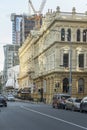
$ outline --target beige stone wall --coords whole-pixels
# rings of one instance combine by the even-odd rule
[[[58,8],[57,7],[57,11],[52,13],[52,12],[46,14],[46,16],[44,19],[43,24],[40,30],[38,31],[34,31],[36,32],[36,36],[29,36],[20,50],[19,54],[20,62],[20,74],[19,78],[20,82],[19,82],[20,84],[22,80],[26,80],[23,77],[23,72],[25,72],[25,74],[30,74],[27,76],[32,78],[27,80],[29,80],[29,82],[34,82],[36,86],[36,90],[33,94],[34,97],[40,98],[40,93],[37,91],[42,88],[43,88],[43,81],[45,78],[46,82],[46,92],[43,93],[43,97],[46,98],[46,102],[48,103],[52,103],[52,100],[53,94],[58,93],[62,93],[63,91],[63,79],[65,78],[69,78],[70,71],[69,68],[59,66],[63,64],[63,54],[65,53],[69,53],[70,48],[70,44],[72,44],[71,48],[72,50],[72,96],[81,97],[87,95],[87,82],[86,84],[87,78],[87,41],[83,43],[83,37],[82,39],[83,34],[83,30],[87,28],[87,16],[84,14],[81,15],[76,13],[74,9],[70,14],[60,12]],[[81,78],[85,79],[84,80],[84,93],[78,93],[78,80]],[[84,54],[84,68],[79,68],[78,65],[78,55],[80,54]],[[76,36],[77,29],[81,29],[81,41],[79,42],[78,43],[76,39],[77,35]],[[71,42],[67,41],[67,29],[71,28]],[[61,29],[64,28],[65,30],[65,41],[61,41]],[[59,83],[59,87],[55,88],[55,83]],[[29,71],[31,70],[34,72],[33,74]]]

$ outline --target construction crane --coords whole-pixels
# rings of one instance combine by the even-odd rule
[[[35,23],[35,29],[39,29],[41,26],[42,21],[41,23],[42,19],[43,16],[42,15],[42,12],[46,2],[46,0],[42,0],[42,2],[40,6],[38,11],[36,10],[35,9],[33,5],[31,0],[29,0],[29,4],[32,9],[34,13]]]
[[[42,2],[38,11],[36,11],[31,1],[32,0],[29,0],[29,3],[34,13],[35,14],[36,14],[40,15],[42,12],[46,2],[46,0],[42,0]]]

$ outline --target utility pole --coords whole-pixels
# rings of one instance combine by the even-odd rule
[[[72,47],[71,36],[71,32],[72,31],[68,30],[67,39],[69,43],[69,94],[72,95]]]
[[[69,44],[70,44],[69,57],[69,94],[72,95],[72,44],[70,39]]]

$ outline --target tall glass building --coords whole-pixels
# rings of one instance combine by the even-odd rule
[[[12,44],[16,44],[20,45],[20,23],[22,19],[22,15],[17,15],[14,13],[11,14],[12,28]]]

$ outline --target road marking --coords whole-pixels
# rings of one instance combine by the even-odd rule
[[[60,118],[55,117],[44,113],[42,113],[38,111],[28,108],[27,108],[23,106],[20,107],[22,108],[29,111],[42,115],[52,119],[54,119],[65,123],[68,124],[81,128],[85,130],[87,130],[87,127],[84,127],[80,125],[78,125],[74,123],[64,120]]]

